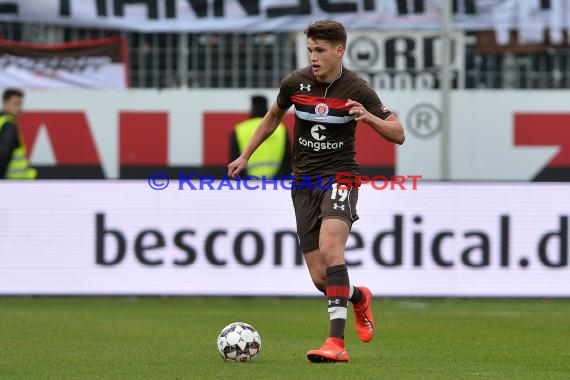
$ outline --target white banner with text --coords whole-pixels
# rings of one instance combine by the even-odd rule
[[[291,198],[286,182],[257,182],[239,185],[234,181],[213,181],[208,178],[190,178],[183,172],[178,177],[139,181],[59,181],[0,184],[0,214],[3,219],[0,242],[0,295],[276,295],[309,296],[319,294],[312,284],[298,248]],[[346,259],[352,284],[367,284],[376,296],[447,296],[570,297],[569,236],[570,184],[496,183],[442,183],[417,181],[415,189],[411,180],[398,184],[391,182],[381,191],[368,184],[361,188],[357,212],[361,218],[354,225],[346,246]]]
[[[440,29],[442,16],[442,0],[436,0],[318,0],[226,0],[204,0],[198,1],[174,0],[13,0],[6,1],[0,9],[0,20],[49,23],[64,25],[135,30],[147,32],[169,32],[180,31],[199,32],[216,31],[257,32],[296,31],[303,30],[311,20],[333,18],[342,22],[350,29],[381,29],[385,30]],[[533,1],[525,0],[453,0],[452,5],[452,25],[455,29],[468,30],[495,30],[501,43],[507,37],[510,29],[520,29],[520,42],[534,42],[543,40],[543,32],[548,29],[550,42],[557,44],[564,40],[563,32],[570,26],[570,6],[566,0]]]

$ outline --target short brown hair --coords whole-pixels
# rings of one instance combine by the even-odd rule
[[[317,21],[310,23],[306,30],[303,32],[308,36],[306,37],[315,40],[325,40],[334,43],[338,43],[345,47],[346,47],[347,35],[346,31],[343,25],[339,21],[329,19]]]

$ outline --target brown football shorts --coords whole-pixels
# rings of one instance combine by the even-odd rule
[[[319,239],[320,229],[323,218],[333,217],[345,220],[348,224],[350,229],[355,221],[359,219],[356,209],[358,198],[358,189],[355,187],[348,188],[336,187],[336,183],[326,185],[326,180],[322,185],[318,186],[316,180],[312,180],[313,186],[303,186],[308,182],[298,183],[293,182],[291,193],[296,219],[298,240],[303,253],[307,253],[315,250],[319,248]]]

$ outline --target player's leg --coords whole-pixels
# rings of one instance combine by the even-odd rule
[[[297,194],[293,198],[297,220],[297,232],[306,263],[313,282],[317,288],[326,295],[327,293],[327,264],[320,248],[320,236],[322,228],[321,219],[308,207],[296,207],[304,203],[305,196]],[[308,351],[308,359],[314,362],[325,362],[348,361],[348,354],[344,349],[344,341],[340,338],[329,337],[324,346],[318,352]],[[344,323],[341,327],[335,320],[335,333],[340,335],[344,334]],[[346,320],[346,297],[344,303],[344,320]],[[344,243],[340,242],[343,248],[346,241],[345,237]],[[323,251],[328,253],[328,248]],[[342,331],[338,332],[340,326]],[[312,210],[319,209],[314,207]]]
[[[369,289],[363,286],[359,287],[349,284],[349,296],[348,300],[353,304],[353,310],[355,319],[355,327],[360,340],[366,343],[370,341],[374,337],[375,325],[371,307],[372,295]],[[326,295],[327,266],[323,256],[319,250],[313,250],[303,255],[305,259],[311,278],[317,289]]]
[[[344,332],[346,319],[348,299],[350,294],[350,286],[347,268],[344,259],[344,251],[349,233],[349,226],[346,220],[334,218],[325,218],[322,223],[319,239],[320,244],[319,251],[326,268],[326,291],[328,306],[330,317],[330,329],[329,336],[341,339],[344,339]]]
[[[316,288],[324,294],[326,295],[326,265],[323,257],[318,249],[306,253],[303,255],[312,280]],[[360,288],[349,284],[349,302],[354,304],[358,303],[362,300],[363,294]]]
[[[344,259],[344,250],[349,232],[349,221],[336,217],[328,217],[323,219],[319,237],[319,254],[324,264],[326,276],[326,292],[330,323],[329,337],[320,349],[309,351],[307,355],[309,360],[313,362],[329,362],[348,361],[348,354],[345,349],[344,342],[344,333],[347,315],[347,307],[350,290],[347,268]]]
[[[338,188],[333,184],[332,188],[327,191],[321,205],[322,210],[321,215],[323,218],[330,217],[335,217],[343,219],[347,222],[350,230],[353,223],[359,219],[357,212],[356,212],[358,200],[358,188],[354,187],[348,189]],[[369,289],[365,287],[357,287],[351,285],[349,288],[349,300],[353,305],[355,320],[355,327],[360,340],[364,342],[368,342],[373,338],[375,326],[371,308],[372,295]]]
[[[369,289],[363,286],[358,287],[351,285],[350,287],[349,300],[353,305],[354,316],[356,331],[359,338],[362,342],[368,342],[373,339],[375,328],[375,324],[372,312],[371,301],[372,303],[372,295]],[[356,211],[358,199],[358,189],[354,187],[349,189],[345,189],[329,190],[330,196],[326,198],[323,207],[323,215],[337,215],[344,216],[349,223],[349,230],[352,226],[352,223],[359,219]]]

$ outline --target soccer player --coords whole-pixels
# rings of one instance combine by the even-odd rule
[[[374,90],[361,78],[342,66],[342,58],[345,51],[347,36],[344,26],[335,20],[322,20],[311,23],[305,31],[310,62],[310,66],[293,71],[282,80],[279,94],[240,157],[228,165],[228,175],[233,179],[245,168],[249,158],[262,142],[273,133],[291,104],[295,106],[294,153],[292,162],[294,182],[291,190],[296,219],[298,237],[311,278],[317,289],[324,293],[327,299],[330,318],[329,336],[320,349],[310,350],[306,355],[311,362],[348,362],[349,356],[345,348],[344,335],[348,301],[352,302],[357,333],[361,341],[368,342],[373,338],[375,326],[371,307],[372,295],[368,288],[350,285],[347,267],[344,260],[344,250],[353,222],[359,218],[356,212],[358,190],[356,186],[335,187],[334,176],[340,172],[358,175],[358,166],[355,160],[355,128],[359,121],[367,124],[386,140],[401,145],[405,139],[403,127],[397,118],[383,104]],[[306,185],[307,178],[317,185]]]

